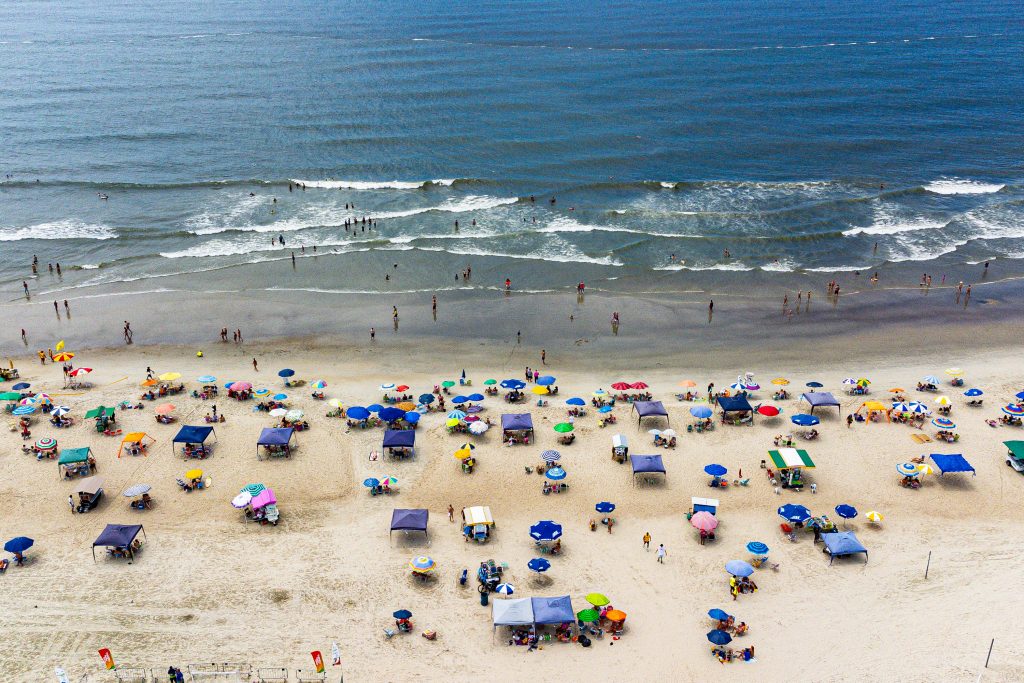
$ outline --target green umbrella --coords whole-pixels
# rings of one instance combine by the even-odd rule
[[[595,622],[600,619],[600,614],[598,610],[593,608],[589,608],[581,611],[577,614],[579,620],[586,623]]]
[[[559,423],[554,426],[554,431],[561,433],[567,433],[572,432],[574,428],[572,424],[566,423]]]
[[[610,603],[610,601],[605,595],[598,593],[592,593],[585,596],[585,600],[596,607],[604,606]]]
[[[267,488],[261,483],[253,483],[255,484],[250,484],[242,488],[241,491],[248,493],[254,497]]]
[[[441,383],[441,386],[448,388],[454,387],[456,383],[454,381],[446,380]]]
[[[0,400],[8,401],[21,399],[21,394],[18,392],[5,392],[0,395]]]
[[[497,384],[497,380],[495,379],[488,379],[484,381],[484,385],[493,385]]]

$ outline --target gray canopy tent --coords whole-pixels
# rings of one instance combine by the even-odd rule
[[[632,466],[634,486],[636,482],[636,475],[641,474],[661,474],[667,476],[666,470],[661,455],[629,455]]]
[[[810,414],[814,414],[814,409],[818,407],[836,407],[841,414],[840,402],[829,392],[806,392],[801,395],[801,399],[806,402],[811,406],[810,410]]]
[[[661,401],[637,401],[633,403],[633,410],[637,412],[638,416],[638,426],[645,417],[665,417],[667,425],[669,422],[670,424],[667,411]]]

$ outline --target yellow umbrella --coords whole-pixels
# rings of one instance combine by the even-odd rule
[[[917,466],[918,473],[923,474],[929,475],[936,473],[933,467],[927,464],[921,464]]]
[[[549,393],[549,390],[547,386],[538,385],[532,388],[532,393],[539,395],[544,395]]]
[[[452,427],[457,426],[460,422],[460,420],[456,418],[449,418],[446,422],[446,426],[448,427]]]
[[[961,376],[965,373],[962,369],[953,367],[955,368],[949,368],[945,370],[945,373],[953,377],[957,377]]]
[[[75,354],[71,352],[62,352],[54,354],[53,360],[57,362],[66,362],[74,358]]]
[[[185,478],[189,480],[197,479],[202,478],[204,472],[200,469],[193,469],[185,472]]]
[[[411,402],[401,402],[403,403],[398,403],[395,407],[406,412],[410,412],[416,410],[416,405]]]
[[[945,406],[950,404],[950,399],[945,396],[940,396],[935,399],[936,404],[941,406]]]
[[[771,380],[772,385],[784,386],[789,384],[791,382],[787,379],[782,377]]]
[[[454,452],[455,459],[464,460],[472,456],[471,450],[466,449],[460,449]]]
[[[341,400],[337,398],[333,398],[328,400],[328,405],[339,409],[343,407]]]
[[[182,376],[181,373],[175,372],[168,372],[162,374],[158,376],[161,381],[171,381],[179,379]]]
[[[882,514],[876,511],[872,510],[867,512],[865,516],[870,521],[876,523],[880,522],[885,518]]]

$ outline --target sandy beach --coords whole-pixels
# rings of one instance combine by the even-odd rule
[[[118,411],[118,425],[126,431],[143,430],[157,439],[148,457],[116,457],[119,441],[82,424],[60,431],[37,419],[32,437],[54,436],[62,447],[91,446],[108,495],[95,512],[72,516],[66,502],[73,483],[60,480],[55,463],[21,454],[19,434],[5,431],[0,535],[34,537],[28,566],[10,568],[0,580],[8,615],[0,640],[0,669],[5,680],[44,680],[59,665],[77,679],[108,680],[96,651],[107,646],[120,666],[142,666],[161,673],[171,664],[229,661],[309,670],[311,649],[329,654],[334,640],[341,646],[343,667],[328,667],[328,679],[367,680],[558,680],[600,670],[624,680],[722,678],[729,680],[1019,681],[1024,651],[1009,629],[1024,604],[1016,589],[1022,476],[1004,465],[1002,440],[1019,438],[1020,429],[985,425],[1020,388],[1020,348],[995,346],[969,355],[959,346],[910,355],[891,350],[899,335],[874,334],[871,346],[854,339],[820,354],[807,342],[789,342],[784,361],[746,343],[746,358],[687,349],[652,361],[649,355],[608,352],[602,345],[563,343],[548,349],[546,372],[557,376],[560,391],[547,408],[526,404],[538,430],[535,444],[503,447],[495,429],[476,439],[477,470],[464,475],[451,453],[466,437],[446,434],[441,413],[425,415],[417,431],[417,455],[412,461],[371,460],[381,448],[382,429],[349,430],[304,388],[286,391],[312,424],[290,460],[257,460],[255,439],[274,419],[222,396],[215,453],[200,464],[213,485],[187,494],[174,483],[190,466],[169,444],[181,423],[201,424],[210,402],[176,395],[178,425],[157,425],[150,402],[141,411]],[[326,394],[352,406],[379,401],[381,382],[407,383],[417,395],[465,370],[479,391],[485,378],[522,377],[524,366],[539,366],[539,351],[533,344],[500,348],[486,338],[450,339],[444,346],[381,334],[378,343],[353,345],[312,338],[204,345],[201,359],[192,345],[77,349],[76,365],[94,367],[87,392],[63,391],[60,367],[17,355],[22,377],[80,418],[88,408],[138,398],[146,369],[180,372],[190,389],[201,374],[283,389],[277,370],[292,367],[300,378],[326,380]],[[723,387],[748,370],[765,386],[777,375],[792,379],[791,390],[816,379],[841,398],[843,415],[822,414],[821,438],[806,445],[818,467],[810,475],[818,490],[775,494],[759,465],[799,408],[794,400],[776,402],[784,414],[749,427],[719,425],[711,434],[686,433],[691,404],[675,400],[681,379]],[[629,617],[621,640],[597,639],[591,648],[548,642],[539,652],[508,645],[508,629],[494,630],[472,582],[460,587],[458,575],[487,559],[506,563],[517,596],[570,595],[578,612],[588,592],[604,592]],[[961,438],[958,444],[916,444],[907,425],[844,422],[864,400],[841,392],[843,376],[871,377],[874,398],[886,399],[889,386],[912,387],[927,373],[941,376]],[[565,400],[621,380],[647,382],[681,434],[676,450],[656,449],[625,405],[614,408],[618,424],[599,429],[595,412],[576,420],[576,443],[558,447],[552,426],[566,418]],[[789,501],[829,515],[840,502],[884,513],[884,522],[873,526],[862,515],[848,523],[870,551],[870,561],[845,558],[832,565],[807,533],[791,544],[780,532],[776,507]],[[709,654],[707,610],[721,606],[751,627],[733,646],[756,646],[756,662],[721,664]],[[963,452],[978,473],[927,477],[920,491],[900,488],[894,465],[930,452]],[[148,541],[133,564],[90,554],[92,541],[107,523],[143,523]],[[753,539],[766,542],[779,570],[757,570],[758,592],[731,600],[724,562],[750,558],[744,546]],[[611,435],[627,435],[633,453],[663,453],[668,473],[664,484],[634,487],[629,468],[610,459]],[[250,482],[262,482],[276,491],[282,518],[277,528],[247,524],[229,500]],[[563,552],[541,578],[526,569],[536,552],[527,528],[541,518],[564,525]],[[498,525],[488,544],[466,543],[446,514],[448,506],[489,505]],[[720,498],[718,540],[703,547],[685,517],[692,495]],[[546,447],[561,450],[569,491],[543,496],[541,478],[523,473]],[[429,509],[429,541],[387,532],[394,507]],[[985,407],[971,409],[941,371],[952,364],[964,368],[968,385],[985,389]],[[750,485],[710,493],[703,467],[715,461]],[[119,492],[140,481],[153,486],[154,510],[134,512]],[[438,561],[436,576],[425,584],[411,577],[406,563],[422,553]],[[398,478],[398,495],[371,497],[360,482],[388,473]],[[411,609],[417,632],[385,639],[393,610]],[[615,531],[589,530],[596,502],[615,502]],[[508,404],[489,396],[483,414],[497,421]],[[666,564],[658,565],[653,548],[665,544]],[[983,668],[991,637],[997,639],[988,670]],[[439,632],[433,643],[418,636],[424,628]],[[645,531],[654,537],[650,552],[640,544]]]

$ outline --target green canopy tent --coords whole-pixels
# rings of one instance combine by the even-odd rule
[[[1024,472],[1024,441],[1017,440],[1003,442],[1008,450],[1006,463],[1019,472]]]
[[[9,391],[11,392],[6,392],[0,393],[0,400],[5,401],[16,401],[22,399],[22,394],[19,392]]]
[[[783,488],[802,488],[803,484],[802,477],[802,470],[815,468],[815,465],[806,450],[791,448],[776,449],[768,452],[774,466],[779,472]]]
[[[91,448],[86,447],[72,449],[66,448],[62,450],[58,459],[58,469],[59,475],[63,476],[67,470],[70,470],[72,466],[80,465],[87,462],[92,453]]]
[[[115,408],[111,407],[106,407],[102,405],[89,411],[85,414],[84,419],[94,419],[104,415],[109,418],[113,418],[115,415]]]

